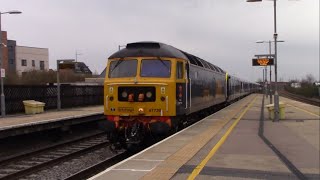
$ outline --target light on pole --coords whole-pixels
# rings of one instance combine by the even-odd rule
[[[1,76],[0,80],[1,78],[1,117],[4,117],[5,115],[5,102],[4,85],[3,79],[4,77],[2,75],[2,71],[5,71],[2,68],[3,63],[2,50],[2,45],[5,45],[2,42],[2,37],[1,20],[1,15],[4,14],[21,14],[21,11],[11,10],[13,11],[1,12],[0,13],[0,64]]]
[[[276,13],[276,1],[278,0],[273,0],[274,4],[274,35],[273,33],[274,41],[274,49],[275,53],[274,57],[275,71],[275,85],[274,102],[274,110],[275,108],[274,115],[274,121],[278,122],[279,120],[279,96],[278,92],[277,77],[277,43],[278,34],[277,33]],[[247,2],[260,2],[263,0],[247,0]]]
[[[271,66],[270,67],[270,81],[269,90],[270,100],[270,104],[272,104],[272,85],[271,87],[272,77],[271,79],[272,75]],[[271,47],[271,43],[275,41],[270,41],[270,40],[268,41],[258,41],[255,43],[268,43],[269,45],[269,58],[272,58]],[[286,42],[282,40],[281,40],[276,41],[279,42]]]

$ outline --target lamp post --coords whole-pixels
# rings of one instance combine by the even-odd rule
[[[78,55],[82,55],[82,53],[78,53],[77,49],[76,51],[75,56],[75,62],[77,62],[78,56]]]
[[[57,60],[57,110],[60,111],[61,109],[61,104],[60,89],[60,80],[59,71],[60,73],[59,69],[59,65],[61,61],[62,60]]]
[[[70,59],[60,59],[62,60],[57,60],[57,110],[60,111],[61,109],[61,91],[60,76],[60,68],[61,70],[60,65],[62,63],[71,63],[75,61],[76,60]]]
[[[278,122],[279,120],[279,96],[278,92],[277,77],[277,43],[278,34],[277,33],[276,13],[276,4],[277,0],[273,0],[274,4],[274,35],[273,33],[274,41],[274,49],[275,53],[274,57],[275,65],[275,85],[274,102],[274,107],[275,111],[274,118],[275,116],[274,121]],[[247,2],[260,2],[263,0],[247,0]]]
[[[270,83],[269,90],[270,100],[270,104],[272,104],[272,87],[271,89],[272,85],[271,87],[272,78],[271,80],[272,75],[271,66],[270,67]],[[269,53],[270,57],[268,58],[272,58],[271,49],[271,43],[276,41],[271,41],[270,40],[268,41],[258,41],[255,43],[269,43]],[[286,41],[280,40],[277,41],[278,42],[284,42]]]
[[[21,14],[21,12],[20,11],[12,10],[14,11],[0,12],[0,64],[1,76],[0,80],[1,78],[1,117],[4,117],[5,115],[5,98],[3,80],[4,77],[2,75],[2,71],[5,71],[2,68],[3,63],[2,50],[2,45],[3,45],[2,41],[2,37],[1,22],[1,15],[4,14]]]

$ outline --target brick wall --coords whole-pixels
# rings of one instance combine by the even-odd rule
[[[6,73],[8,70],[8,55],[7,40],[7,33],[6,31],[2,31],[1,34],[2,41],[1,42],[6,46],[1,45],[2,53],[2,59],[3,65],[2,63],[2,68],[6,69]]]

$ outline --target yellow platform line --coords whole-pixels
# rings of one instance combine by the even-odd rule
[[[209,153],[197,166],[192,172],[189,176],[188,179],[189,180],[194,180],[196,177],[201,171],[207,163],[213,156],[226,140],[232,131],[244,115],[249,109],[255,101],[257,97],[255,97],[252,101],[247,107],[235,121],[227,131],[224,135],[219,141],[212,149]]]
[[[293,107],[299,110],[307,113],[315,116],[319,117],[320,115],[310,111],[304,109],[293,105],[292,104],[288,104],[288,105]]]

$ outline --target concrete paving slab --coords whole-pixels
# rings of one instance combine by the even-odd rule
[[[153,170],[156,166],[162,162],[162,160],[158,160],[148,159],[150,160],[142,159],[132,159],[123,164],[122,164],[112,170],[116,170],[129,171],[149,171]]]
[[[171,157],[171,153],[159,152],[155,152],[149,151],[147,152],[146,152],[137,156],[137,157],[134,158],[137,159],[149,159],[160,160],[164,160],[168,158],[170,155]]]
[[[279,180],[288,179],[292,180],[297,179],[295,176],[289,173],[281,172],[272,172],[261,170],[255,170],[239,169],[231,168],[211,167],[204,167],[200,175],[198,175],[195,179],[199,180],[206,179],[235,179],[239,180],[246,179],[246,180],[250,179],[270,179],[275,180],[273,179]],[[192,167],[184,166],[182,170],[180,172],[179,176],[175,176],[175,180],[183,179],[187,179],[189,174],[190,174],[190,170],[194,170],[194,167]]]
[[[147,173],[144,171],[129,171],[117,170],[113,170],[108,172],[108,176],[107,178],[104,176],[99,176],[95,177],[95,180],[117,180],[134,179],[140,179]]]
[[[223,170],[224,174],[215,172],[210,174],[210,169],[212,170],[218,168],[231,169],[235,169],[243,173],[233,174],[235,179],[240,179],[245,178],[254,179],[256,175],[258,179],[276,174],[283,173],[278,179],[289,176],[294,177],[288,169],[265,143],[261,139],[258,135],[259,123],[262,97],[261,95],[250,109],[242,118],[227,140],[212,158],[208,162],[203,170],[199,174],[196,179],[205,179],[209,178],[218,179],[229,179],[232,177],[229,172]],[[186,178],[191,174],[193,170],[209,152],[217,141],[214,137],[211,141],[215,141],[215,143],[209,142],[210,146],[206,146],[200,151],[177,172],[172,179],[181,179]],[[181,170],[187,166],[194,167],[187,170],[190,172],[184,172]],[[220,137],[225,133],[225,131],[221,131]],[[247,175],[243,175],[244,172],[251,172]]]
[[[285,121],[280,122],[287,127],[296,134],[300,137],[301,137],[319,151],[320,151],[320,137],[319,133],[320,125],[320,121],[318,120],[305,120],[301,121],[291,121],[293,122]]]
[[[277,147],[279,151],[283,154],[300,170],[304,173],[313,173],[320,174],[319,149],[316,148],[311,144],[303,138],[282,123],[266,122],[265,125],[265,135],[273,145]]]

